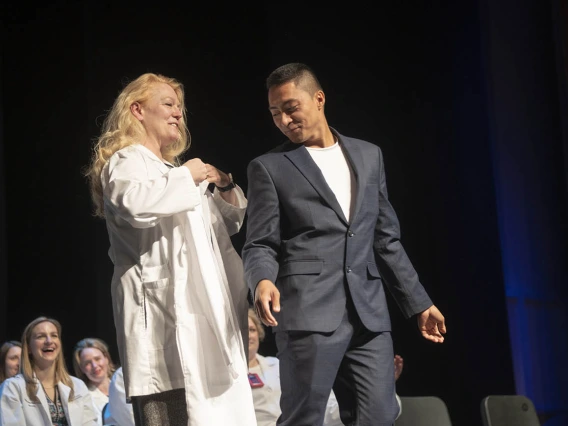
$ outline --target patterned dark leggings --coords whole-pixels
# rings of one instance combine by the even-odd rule
[[[135,426],[187,426],[188,422],[187,404],[185,398],[185,389],[175,389],[160,393],[141,396],[134,396],[131,398],[135,422]]]

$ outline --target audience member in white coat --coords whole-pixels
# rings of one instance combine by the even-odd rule
[[[280,404],[281,389],[280,384],[279,362],[278,358],[270,356],[263,356],[258,353],[260,342],[264,341],[265,333],[264,327],[253,309],[249,309],[248,313],[249,329],[249,380],[252,390],[258,426],[275,426],[277,420],[281,413]],[[323,426],[343,426],[339,413],[339,406],[333,391],[331,391],[326,410]],[[395,365],[395,379],[397,380],[402,371],[403,358],[396,354],[394,361]],[[400,397],[396,396],[400,407]]]
[[[37,426],[41,425],[70,426],[96,426],[97,417],[91,395],[83,381],[70,375],[67,371],[62,350],[60,323],[53,318],[39,317],[31,322],[25,329],[22,338],[22,356],[21,373],[4,381],[0,387],[0,426]]]
[[[247,202],[243,190],[233,182],[231,176],[195,157],[181,164],[180,157],[188,147],[188,134],[183,86],[178,80],[147,72],[131,82],[120,93],[104,121],[88,172],[96,215],[105,218],[110,242],[109,254],[114,266],[111,290],[120,361],[123,368],[126,396],[132,402],[136,426],[171,425],[195,426],[215,424],[226,426],[250,426],[256,424],[251,391],[247,379],[247,364],[243,336],[247,331],[248,290],[245,283],[242,261],[232,244],[230,236],[237,233],[243,224]]]
[[[127,402],[125,391],[122,367],[119,367],[115,372],[112,377],[109,389],[109,400],[108,405],[105,411],[105,415],[103,421],[103,425],[124,426],[135,426],[132,404]]]
[[[73,355],[73,364],[75,375],[86,383],[88,388],[92,395],[94,404],[98,414],[98,423],[102,426],[102,410],[109,400],[109,387],[111,378],[116,368],[109,351],[108,346],[103,340],[96,338],[85,338],[78,342],[75,347]]]
[[[6,341],[0,348],[0,384],[6,379],[14,376],[18,374],[20,366],[21,354],[21,343],[18,341]]]

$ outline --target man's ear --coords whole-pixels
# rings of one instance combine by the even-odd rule
[[[318,106],[318,110],[321,110],[323,107],[325,103],[325,95],[323,91],[319,90],[316,94],[315,96],[317,105]]]
[[[143,116],[142,107],[140,103],[139,102],[135,102],[131,104],[130,108],[131,112],[139,121],[143,121]]]

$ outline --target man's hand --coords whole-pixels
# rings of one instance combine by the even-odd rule
[[[394,357],[394,366],[395,378],[395,382],[399,378],[402,372],[404,363],[403,359],[400,355],[396,354]]]
[[[271,307],[274,312],[280,312],[280,292],[270,280],[264,279],[259,282],[255,291],[255,299],[254,304],[257,315],[264,325],[269,326],[274,326],[278,325],[277,320],[272,316]]]
[[[443,343],[444,337],[441,335],[446,333],[445,318],[434,304],[432,306],[419,314],[418,313],[417,320],[419,329],[423,337],[435,343]]]

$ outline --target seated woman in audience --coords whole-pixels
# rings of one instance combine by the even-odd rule
[[[249,381],[252,389],[253,399],[257,421],[257,426],[275,426],[280,413],[280,401],[281,391],[280,384],[279,361],[276,357],[263,356],[258,353],[260,343],[265,337],[264,327],[253,309],[249,309],[248,313],[249,329],[249,342],[248,346],[249,356]],[[323,426],[339,426],[343,425],[340,418],[338,402],[332,390],[327,405]],[[395,366],[395,380],[399,377],[402,370],[403,360],[400,356],[396,355],[394,360]],[[397,395],[397,399],[400,407],[400,400]]]
[[[74,350],[73,359],[73,365],[76,376],[85,382],[92,396],[94,404],[98,414],[98,423],[102,426],[102,410],[109,400],[109,386],[111,378],[116,368],[111,358],[107,344],[103,340],[96,338],[85,338],[77,343]]]
[[[21,353],[21,343],[17,341],[6,341],[0,348],[0,384],[5,380],[18,374],[19,373]]]
[[[96,426],[97,417],[91,395],[83,381],[70,375],[67,370],[62,350],[61,333],[61,325],[57,320],[45,317],[39,317],[27,325],[22,336],[22,350],[21,373],[4,381],[0,387],[0,426],[38,426],[42,425],[71,426]]]

